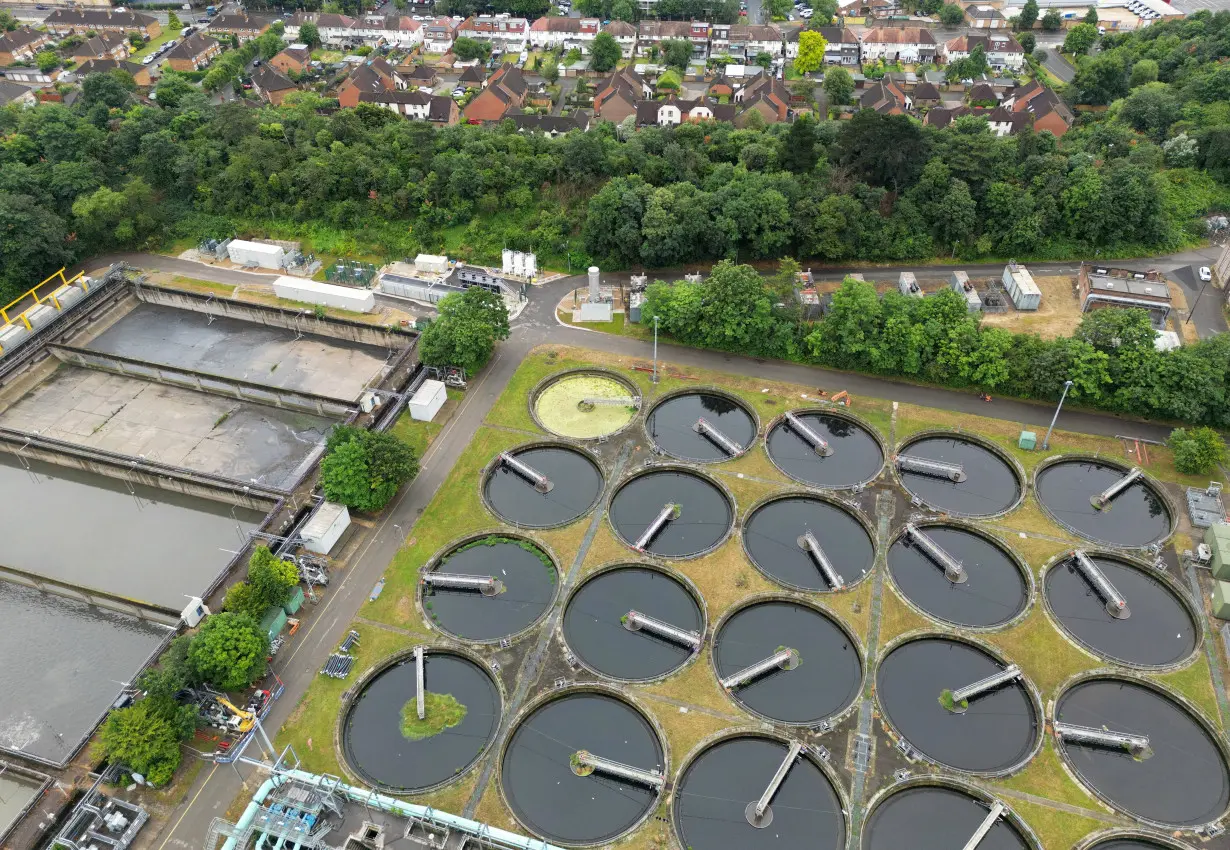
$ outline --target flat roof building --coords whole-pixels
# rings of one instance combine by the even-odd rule
[[[1172,307],[1168,285],[1162,273],[1152,270],[1143,272],[1082,263],[1078,276],[1078,294],[1083,312],[1109,307],[1130,308],[1140,308],[1149,310],[1156,325],[1163,325]]]

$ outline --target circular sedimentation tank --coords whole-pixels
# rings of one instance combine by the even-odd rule
[[[1167,841],[1163,844],[1163,839],[1131,835],[1123,835],[1109,838],[1086,846],[1082,850],[1177,850],[1189,850],[1187,845]]]
[[[681,845],[689,850],[746,850],[771,846],[812,850],[838,850],[845,847],[846,831],[842,801],[827,775],[806,751],[794,761],[771,801],[772,819],[761,829],[751,824],[745,814],[747,807],[759,800],[788,753],[787,742],[771,738],[747,735],[724,739],[708,747],[693,759],[680,778],[674,801],[674,815]]]
[[[741,671],[776,654],[792,650],[791,661],[775,665],[766,673],[727,689],[733,698],[755,713],[780,722],[794,724],[813,724],[842,712],[852,704],[862,684],[863,664],[854,641],[846,630],[830,617],[813,607],[793,601],[775,600],[754,603],[738,610],[725,619],[715,634],[713,655],[715,670],[720,681],[733,677]]]
[[[696,651],[684,642],[665,638],[647,629],[629,628],[628,613],[635,611],[680,629],[704,636],[704,618],[701,607],[691,591],[679,580],[657,569],[638,565],[623,565],[598,573],[581,584],[568,601],[563,617],[563,633],[568,646],[586,666],[605,676],[634,681],[654,679],[672,672],[691,658]]]
[[[532,833],[554,843],[581,845],[610,841],[640,823],[658,802],[659,790],[651,785],[624,779],[603,771],[586,769],[576,754],[583,752],[641,770],[664,773],[664,751],[656,731],[641,712],[625,701],[600,692],[578,692],[551,699],[533,709],[517,724],[504,751],[501,767],[502,790],[515,816]]]
[[[1055,718],[1061,723],[1147,736],[1148,749],[1135,755],[1123,748],[1062,741],[1059,746],[1072,768],[1085,784],[1116,807],[1149,822],[1172,827],[1196,827],[1220,819],[1230,806],[1230,777],[1224,753],[1204,723],[1174,699],[1153,688],[1136,681],[1108,677],[1085,680],[1067,689],[1056,701]]]
[[[809,591],[830,591],[834,589],[810,552],[801,545],[801,537],[808,532],[812,533],[824,553],[847,587],[855,583],[870,571],[874,563],[875,552],[872,537],[866,526],[848,509],[833,502],[811,496],[793,495],[767,501],[753,510],[743,525],[743,541],[749,557],[755,566],[772,579],[791,588]]]
[[[399,793],[410,793],[436,787],[465,772],[478,758],[495,736],[501,714],[501,698],[495,682],[483,667],[460,654],[430,649],[425,656],[425,697],[428,708],[424,722],[417,724],[416,662],[413,656],[403,657],[366,680],[346,710],[341,729],[341,744],[348,766],[368,784]],[[406,720],[412,725],[403,732]]]
[[[637,543],[669,506],[673,506],[671,514],[642,549],[645,553],[661,557],[688,557],[705,553],[719,544],[733,527],[734,509],[730,499],[716,483],[698,474],[681,469],[663,468],[637,474],[621,485],[611,500],[610,520],[617,534],[626,544],[635,548]]]
[[[597,464],[585,453],[568,447],[556,445],[539,445],[510,450],[507,454],[517,463],[524,464],[527,468],[523,470],[505,461],[502,455],[497,457],[490,466],[483,482],[483,498],[496,515],[512,524],[533,528],[550,528],[568,523],[588,513],[602,493],[603,477]],[[531,472],[545,477],[545,482],[534,479]]]
[[[903,642],[887,654],[876,671],[877,696],[886,719],[908,743],[931,761],[959,770],[978,773],[999,773],[1011,770],[1029,758],[1039,742],[1039,708],[1020,677],[973,698],[963,710],[952,710],[951,693],[1004,670],[1007,666],[982,649],[965,642],[947,638],[925,637]]]
[[[638,408],[633,405],[601,403],[589,405],[588,400],[610,401],[636,398],[639,405],[640,392],[628,381],[617,374],[600,370],[577,370],[549,378],[533,396],[531,402],[532,410],[539,423],[547,430],[558,435],[578,439],[593,439],[611,435],[628,426],[637,415]]]
[[[430,585],[425,578],[420,581],[424,613],[439,628],[461,639],[482,642],[491,642],[518,634],[531,626],[543,616],[553,602],[558,585],[557,569],[549,556],[528,539],[504,535],[488,535],[464,543],[450,551],[431,568],[431,572],[458,575],[495,578],[497,591],[492,593]]]
[[[943,568],[906,532],[901,533],[888,551],[887,564],[895,585],[913,604],[935,618],[952,624],[976,628],[996,627],[1013,620],[1027,608],[1031,586],[1022,567],[1003,545],[972,529],[960,526],[923,524],[916,527],[961,564],[967,578],[958,584],[950,581]]]
[[[739,456],[752,447],[757,435],[756,420],[747,407],[731,396],[713,391],[686,391],[669,395],[651,408],[645,420],[645,428],[652,442],[664,453],[677,459],[700,462],[720,462]]]
[[[991,805],[987,800],[961,789],[940,785],[919,784],[891,793],[876,804],[868,818],[862,846],[866,850],[954,850],[965,846],[988,815]],[[1005,811],[978,844],[978,850],[1031,850],[1032,846],[1013,822],[1013,818]]]
[[[1125,548],[1143,548],[1170,535],[1173,520],[1165,499],[1148,480],[1142,477],[1118,494],[1100,511],[1090,501],[1130,472],[1124,465],[1094,459],[1074,458],[1048,464],[1036,472],[1036,491],[1040,503],[1054,518],[1077,534],[1091,540]]]
[[[997,515],[1007,511],[1019,502],[1023,492],[1023,483],[1012,463],[1001,453],[971,438],[954,435],[929,435],[906,441],[897,455],[938,462],[959,467],[959,473],[945,478],[938,469],[929,475],[903,465],[898,468],[903,487],[926,504],[941,511],[974,517]]]
[[[1191,609],[1180,595],[1147,567],[1109,554],[1093,552],[1087,555],[1129,604],[1130,616],[1126,618],[1112,616],[1102,598],[1069,556],[1057,561],[1048,569],[1043,583],[1046,601],[1054,617],[1071,637],[1095,653],[1111,660],[1144,667],[1164,667],[1178,663],[1191,656],[1199,642],[1200,632]]]
[[[773,427],[766,438],[766,447],[772,461],[785,475],[803,483],[822,488],[844,489],[868,482],[876,477],[883,467],[884,453],[879,440],[866,426],[840,413],[814,409],[791,411],[793,415],[828,444],[831,451],[827,455],[817,451],[816,447],[783,416]]]

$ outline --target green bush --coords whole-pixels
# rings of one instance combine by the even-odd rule
[[[1226,452],[1226,445],[1220,434],[1208,427],[1199,427],[1192,429],[1177,428],[1170,434],[1169,445],[1173,450],[1175,467],[1180,472],[1186,474],[1212,474],[1220,463],[1224,463]]]
[[[328,438],[326,455],[321,463],[321,484],[327,499],[362,512],[379,512],[390,502],[402,485],[416,476],[420,468],[414,450],[392,435],[372,432],[349,426],[337,426]]]

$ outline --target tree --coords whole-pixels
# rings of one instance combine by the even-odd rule
[[[854,81],[848,70],[839,66],[826,70],[823,84],[823,88],[830,106],[843,105],[849,103],[854,91]]]
[[[671,67],[679,69],[681,72],[685,70],[693,55],[692,45],[689,41],[682,39],[666,39],[661,46],[661,54],[663,63]]]
[[[954,27],[959,26],[965,21],[964,10],[960,6],[953,3],[947,3],[940,9],[939,16],[941,23],[948,27]]]
[[[807,22],[806,28],[811,29],[832,24],[839,8],[836,0],[814,0],[813,5],[813,15]]]
[[[175,10],[168,11],[168,29],[173,32],[182,29],[183,25]]]
[[[1083,18],[1083,23],[1097,27],[1099,22],[1098,12],[1096,7],[1090,7]]]
[[[600,32],[595,38],[591,48],[591,67],[595,70],[601,72],[608,71],[614,68],[622,57],[622,53],[618,44],[608,32]]]
[[[82,102],[86,109],[100,103],[109,109],[117,109],[125,106],[131,101],[131,94],[136,88],[135,82],[130,74],[118,68],[106,73],[98,73],[88,74],[82,82]]]
[[[875,186],[881,186],[900,191],[911,186],[927,160],[927,141],[918,122],[904,115],[889,116],[870,110],[861,110],[840,128],[835,146],[836,160],[851,169],[858,177]]]
[[[1199,427],[1191,429],[1177,428],[1172,431],[1168,443],[1173,451],[1175,467],[1180,473],[1206,475],[1214,472],[1219,464],[1224,462],[1226,454],[1226,444],[1217,431],[1207,427]]]
[[[42,73],[49,73],[61,64],[59,56],[53,50],[44,50],[38,52],[35,57],[35,61],[38,68]]]
[[[267,607],[258,591],[247,581],[237,581],[228,588],[223,603],[223,611],[248,615],[254,618],[261,616]]]
[[[810,30],[804,30],[799,33],[799,49],[797,57],[793,61],[794,69],[801,74],[808,74],[818,70],[824,65],[824,58],[827,41],[825,37],[818,32]]]
[[[128,707],[111,711],[99,732],[99,748],[102,756],[143,776],[147,782],[155,786],[163,786],[170,782],[182,758],[179,732],[159,710],[156,699],[145,698]]]
[[[13,31],[19,28],[20,24],[18,20],[9,12],[5,10],[0,10],[0,32],[6,32]]]
[[[544,61],[539,70],[540,74],[549,84],[553,84],[558,81],[560,74],[558,62],[552,57],[548,57]]]
[[[182,74],[172,71],[165,71],[155,88],[156,99],[159,105],[168,109],[175,109],[184,97],[196,91],[190,82]]]
[[[1132,67],[1129,83],[1130,88],[1135,88],[1158,80],[1159,67],[1156,61],[1148,59],[1141,59],[1135,63]]]
[[[238,690],[249,686],[264,674],[268,649],[268,638],[252,617],[242,614],[224,612],[208,616],[192,641],[188,654],[188,662],[196,677],[203,682],[225,691]]]
[[[413,449],[392,435],[373,432],[348,426],[336,426],[326,443],[326,455],[321,463],[321,482],[327,499],[364,512],[379,512],[391,501],[403,484],[415,477],[420,469]]]
[[[1057,9],[1051,7],[1041,19],[1041,27],[1044,31],[1051,32],[1058,32],[1062,27],[1062,17]]]
[[[1034,51],[1036,47],[1036,36],[1031,32],[1023,32],[1017,36],[1017,42],[1021,45],[1023,53],[1027,56],[1031,55]]]
[[[636,6],[629,0],[615,0],[612,4],[610,13],[611,19],[624,21],[630,23],[635,23],[637,19],[637,15]]]
[[[485,61],[491,53],[491,44],[486,41],[462,36],[456,39],[453,45],[452,51],[457,58],[466,61],[480,60]]]
[[[271,606],[281,606],[289,599],[292,591],[299,583],[298,569],[293,562],[284,560],[276,556],[265,546],[257,546],[249,560],[247,583],[251,585],[261,603],[262,611]]]
[[[1020,12],[1017,17],[1017,27],[1020,31],[1027,32],[1033,29],[1039,15],[1039,6],[1036,0],[1026,0]]]
[[[1066,35],[1063,46],[1063,51],[1074,56],[1082,56],[1088,53],[1097,40],[1098,36],[1096,26],[1088,23],[1081,23],[1072,28]]]
[[[773,60],[772,56],[768,52],[762,51],[757,53],[754,59],[754,63],[767,71],[771,68]]]
[[[299,41],[312,49],[318,48],[321,44],[321,39],[317,25],[311,21],[306,21],[300,25],[299,36]]]
[[[1162,142],[1166,137],[1169,129],[1181,116],[1182,107],[1178,99],[1166,84],[1154,82],[1135,89],[1120,104],[1119,119],[1128,124],[1137,131],[1148,135],[1156,142]]]
[[[985,48],[980,44],[976,44],[968,56],[956,60],[950,61],[947,67],[947,77],[951,80],[970,80],[978,78],[987,72],[990,67],[985,55]]]
[[[1127,95],[1129,89],[1126,73],[1120,58],[1106,53],[1101,53],[1081,62],[1070,88],[1073,98],[1079,103],[1098,105],[1108,104]]]
[[[421,335],[419,349],[420,358],[428,365],[441,367],[452,366],[462,367],[469,374],[475,374],[484,366],[494,351],[495,343],[509,336],[507,309],[501,297],[479,287],[473,287],[463,292],[448,296],[439,303],[439,316]]]

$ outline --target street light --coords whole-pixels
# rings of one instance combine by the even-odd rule
[[[1046,451],[1049,447],[1049,440],[1067,393],[1073,385],[1073,381],[1067,379],[1064,383],[1064,389],[1043,442],[1042,449]]]
[[[658,368],[657,364],[658,360],[657,350],[658,346],[658,336],[659,316],[653,315],[654,329],[653,369],[652,382],[655,386],[658,382]]]

